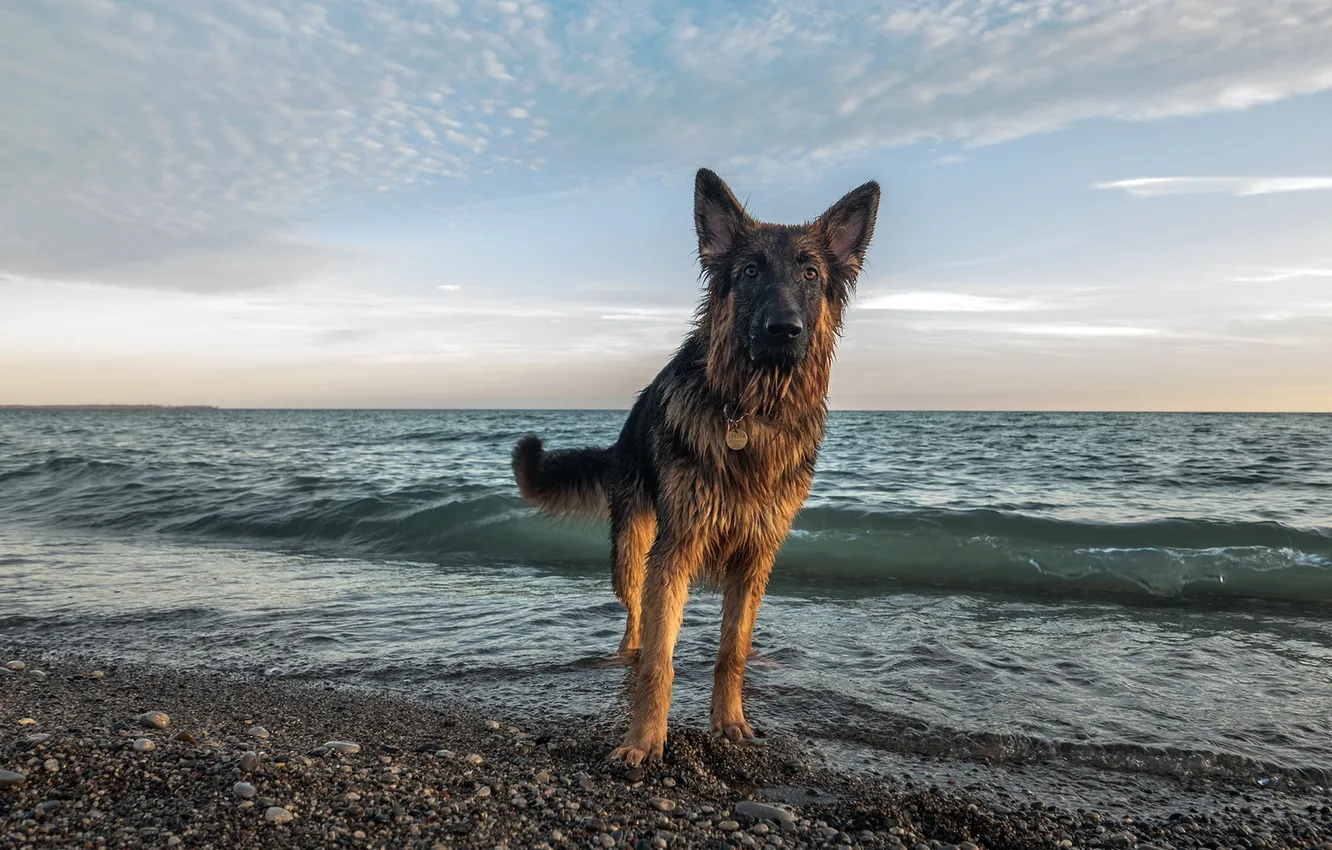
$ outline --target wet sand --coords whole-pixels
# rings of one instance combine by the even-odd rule
[[[673,727],[665,764],[634,772],[605,761],[621,730],[618,717],[593,725],[508,716],[498,704],[487,713],[338,688],[123,665],[112,660],[56,656],[32,647],[7,647],[0,662],[20,662],[25,669],[0,671],[0,845],[66,847],[450,847],[717,848],[888,847],[1023,850],[1045,848],[1332,848],[1332,798],[1319,789],[1298,796],[1277,790],[1178,785],[1113,775],[1055,775],[1048,766],[999,770],[962,762],[912,760],[878,763],[877,774],[853,772],[802,741],[774,737],[744,748],[712,741],[701,728]]]

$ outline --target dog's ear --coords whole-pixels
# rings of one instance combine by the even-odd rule
[[[825,212],[816,223],[842,276],[848,279],[854,279],[861,269],[867,249],[873,236],[880,196],[880,188],[878,182],[870,181],[849,192]]]
[[[711,170],[704,168],[697,171],[694,198],[694,210],[695,226],[699,241],[699,255],[704,267],[711,267],[723,259],[732,248],[740,235],[752,225],[752,221],[739,202],[721,178]]]

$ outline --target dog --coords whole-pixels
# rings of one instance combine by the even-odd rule
[[[610,758],[631,765],[662,761],[674,675],[673,655],[691,582],[704,579],[723,590],[723,620],[710,709],[712,734],[738,744],[754,736],[742,708],[743,679],[755,620],[776,555],[810,489],[827,420],[827,395],[835,345],[874,231],[881,187],[872,180],[849,192],[814,221],[798,226],[755,221],[717,173],[701,168],[695,179],[694,218],[704,290],[691,330],[671,360],[637,398],[616,442],[610,447],[546,451],[538,435],[524,436],[513,449],[512,468],[520,494],[547,514],[610,518],[613,587],[627,614],[619,655],[636,663],[627,736]]]

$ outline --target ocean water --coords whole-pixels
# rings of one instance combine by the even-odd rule
[[[833,413],[814,490],[779,558],[759,620],[746,690],[747,712],[755,726],[878,753],[955,757],[1000,764],[1038,760],[1126,771],[1292,785],[1329,783],[1332,763],[1332,415]],[[483,701],[497,713],[614,717],[626,710],[628,671],[599,664],[618,645],[623,615],[610,589],[606,529],[539,518],[518,499],[508,468],[509,448],[523,433],[539,432],[551,448],[607,444],[618,434],[623,412],[189,411],[0,411],[0,645],[64,648],[139,661],[359,684],[423,696]],[[704,725],[719,625],[719,597],[702,589],[692,596],[677,653],[676,722]]]

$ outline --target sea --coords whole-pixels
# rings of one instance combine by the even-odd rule
[[[757,728],[862,757],[952,758],[988,764],[1066,764],[1086,769],[1295,787],[1327,785],[1332,774],[1332,415],[834,412],[812,492],[778,558],[758,621],[746,688],[746,713]],[[534,431],[552,448],[607,445],[617,437],[624,411],[454,411],[16,410],[0,412],[0,648],[33,647],[183,668],[337,683],[426,699],[466,702],[500,715],[604,720],[624,715],[630,671],[602,663],[618,645],[623,615],[609,585],[607,528],[540,517],[518,498],[507,460],[515,439]],[[677,650],[673,723],[704,727],[719,626],[719,595],[700,587],[691,596]]]

